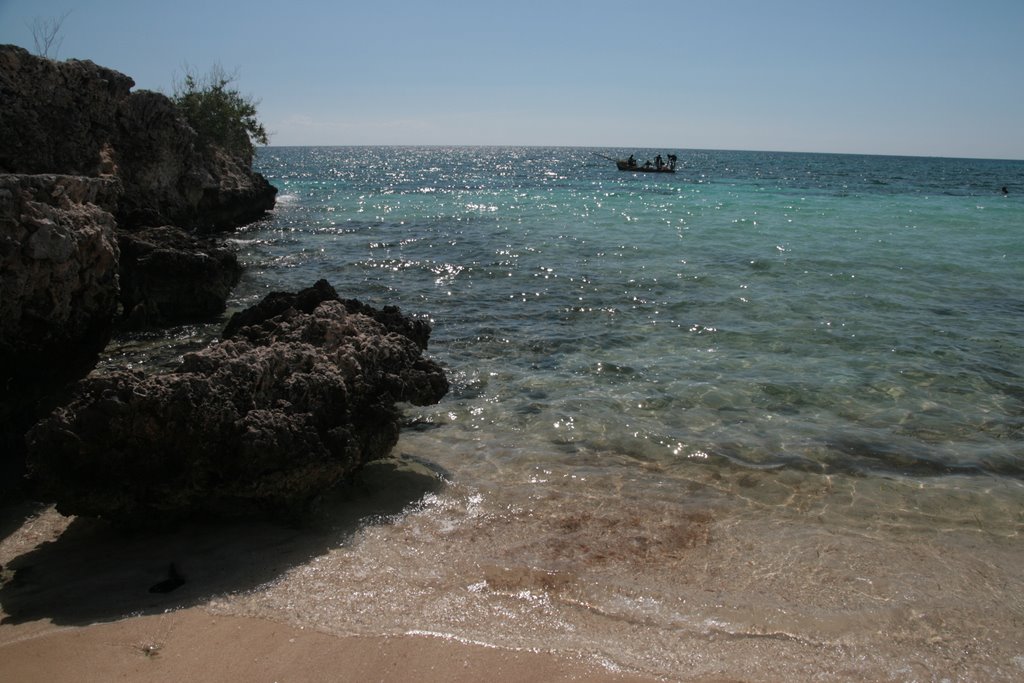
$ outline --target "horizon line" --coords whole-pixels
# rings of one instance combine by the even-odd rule
[[[538,149],[623,150],[672,150],[698,152],[736,152],[760,154],[830,155],[929,159],[1024,162],[1024,158],[967,156],[932,154],[885,153],[873,152],[841,152],[819,151],[724,148],[673,147],[669,146],[660,147],[640,146],[633,147],[618,145],[555,145],[533,144],[484,144],[462,143],[451,144],[431,143],[420,144],[398,143],[352,143],[348,144],[279,144],[257,145],[255,149],[266,148],[374,148],[465,148],[496,149],[505,148]]]

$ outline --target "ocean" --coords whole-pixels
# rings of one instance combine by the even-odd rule
[[[365,517],[356,527],[338,522],[336,543],[257,588],[218,596],[209,607],[226,613],[253,614],[338,634],[424,634],[509,648],[571,653],[617,669],[679,679],[716,676],[760,680],[1006,680],[1024,676],[1024,164],[1010,161],[754,152],[561,148],[261,148],[255,166],[281,191],[273,214],[231,236],[247,269],[230,307],[241,309],[273,290],[296,290],[324,277],[343,295],[377,306],[391,304],[434,323],[428,354],[445,366],[453,389],[438,406],[408,407],[395,465],[437,484],[407,493],[398,508]],[[660,153],[680,156],[676,174],[619,173],[611,160],[632,154],[642,161]],[[177,341],[199,344],[212,328],[189,328]]]

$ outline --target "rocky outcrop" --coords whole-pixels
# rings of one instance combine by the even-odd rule
[[[5,390],[0,399],[0,496],[7,485],[4,469],[19,452],[23,431],[53,400],[51,390],[85,375],[108,340],[120,308],[134,325],[167,325],[220,312],[240,269],[232,251],[187,233],[224,230],[253,221],[273,206],[276,190],[251,168],[250,159],[235,159],[218,150],[197,145],[197,137],[168,97],[154,92],[132,92],[133,80],[125,75],[84,60],[54,61],[32,55],[22,48],[0,44],[0,281],[0,379]]]
[[[261,174],[255,174],[250,170],[249,163],[226,154],[219,150],[212,150],[208,158],[214,182],[204,186],[196,211],[196,220],[184,224],[192,225],[197,231],[210,232],[255,222],[274,207],[277,190]]]
[[[401,313],[397,306],[386,306],[382,309],[377,309],[354,299],[340,299],[336,291],[326,280],[320,280],[313,286],[297,293],[275,292],[268,295],[260,302],[246,310],[234,313],[222,333],[225,338],[233,337],[241,328],[253,325],[291,309],[307,313],[312,312],[320,303],[330,300],[341,300],[349,313],[357,313],[371,317],[390,331],[404,336],[412,340],[423,350],[427,350],[431,327],[426,320],[411,318]]]
[[[20,472],[21,435],[38,417],[52,408],[52,394],[70,378],[83,377],[109,339],[118,303],[118,248],[112,211],[118,192],[117,180],[51,175],[18,176],[0,174],[0,384],[3,388],[0,409],[0,491],[14,487]]]
[[[118,301],[117,275],[119,254],[112,211],[120,188],[116,180],[53,175],[18,176],[0,174],[0,348],[0,357],[7,368],[16,363],[15,357],[29,352],[47,355],[59,349],[66,353],[72,345],[86,351],[102,348],[108,339]]]
[[[119,240],[121,256],[120,284],[125,324],[134,327],[149,327],[167,325],[211,318],[224,312],[226,300],[241,275],[241,268],[233,251],[214,239],[198,239],[172,225],[121,233]]]
[[[0,172],[29,174],[52,173],[92,176],[113,175],[121,180],[123,191],[117,216],[121,228],[172,224],[192,230],[211,231],[227,229],[253,221],[274,206],[276,191],[262,176],[252,171],[248,159],[236,159],[216,149],[199,148],[196,135],[166,95],[148,91],[130,92],[135,82],[125,75],[84,60],[54,61],[37,57],[16,46],[0,45]]]
[[[9,45],[0,45],[0,172],[32,174],[51,173],[91,176],[104,175],[104,162],[114,141],[118,139],[118,110],[135,83],[128,76],[87,61],[73,60],[58,62],[33,56],[24,49]]]
[[[185,357],[176,371],[157,375],[123,372],[91,376],[80,382],[72,400],[36,426],[29,434],[29,468],[38,493],[66,514],[100,516],[128,526],[149,525],[199,515],[236,516],[261,511],[293,514],[369,461],[387,455],[399,438],[399,402],[434,403],[446,393],[449,385],[440,366],[422,356],[421,344],[364,314],[350,312],[325,281],[293,297],[293,302],[313,303],[307,312],[302,306],[264,306],[262,315],[245,312],[245,324],[236,326],[232,337]]]
[[[153,92],[132,92],[132,78],[82,59],[59,62],[33,56],[22,48],[0,45],[0,173],[25,174],[53,173],[115,178],[118,195],[105,208],[114,215],[119,234],[157,226],[176,225],[191,233],[222,231],[254,221],[274,206],[276,189],[251,168],[250,159],[241,159],[197,144],[198,138],[168,96]],[[225,267],[223,274],[204,267],[191,267],[182,273],[179,300],[175,305],[167,302],[172,293],[164,279],[135,278],[122,307],[130,316],[142,302],[162,301],[161,306],[148,306],[149,313],[177,308],[171,317],[135,315],[131,320],[156,325],[174,324],[193,307],[204,318],[214,306],[190,300],[197,289],[226,296],[229,290],[222,284],[237,277],[238,261],[222,248],[214,260]],[[196,253],[193,265],[211,252],[208,242],[196,241],[189,245],[184,233],[175,240],[174,250],[181,254],[190,249]],[[125,277],[148,270],[149,264],[134,264],[135,250],[128,250],[122,261]],[[148,294],[140,289],[152,281],[159,290]],[[185,275],[206,278],[203,282],[187,281]]]
[[[122,180],[125,190],[121,203],[120,222],[128,226],[151,226],[172,224],[200,232],[222,231],[254,221],[273,208],[277,191],[262,175],[252,172],[248,159],[235,158],[218,149],[198,149],[196,135],[181,117],[172,101],[160,93],[142,91],[130,95],[119,104],[117,138],[113,143],[113,169]]]

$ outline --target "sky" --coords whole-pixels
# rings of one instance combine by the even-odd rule
[[[0,43],[13,43],[34,52],[32,21],[65,17],[49,57],[87,59],[132,76],[137,88],[170,92],[188,69],[203,75],[216,64],[237,75],[236,88],[259,102],[259,114],[275,145],[513,145],[794,151],[1024,159],[1024,0],[339,0],[329,1],[201,0],[0,0]]]

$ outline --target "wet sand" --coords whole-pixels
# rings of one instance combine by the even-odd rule
[[[339,529],[301,530],[270,523],[214,524],[162,534],[124,535],[97,521],[64,517],[50,507],[24,503],[0,510],[0,681],[36,682],[137,680],[154,681],[468,681],[650,681],[607,669],[591,659],[531,651],[503,649],[422,635],[384,637],[340,636],[260,618],[214,614],[203,607],[211,594],[248,590],[271,579],[284,568],[320,552]],[[351,508],[351,523],[372,511],[385,512],[390,504],[373,496]],[[185,581],[166,592],[152,590],[167,580],[170,560],[181,563]],[[395,500],[402,502],[407,492],[399,492]]]
[[[0,626],[0,680],[30,683],[35,681],[84,683],[123,680],[179,683],[183,681],[344,681],[419,682],[538,681],[562,682],[575,681],[638,683],[649,680],[602,669],[595,664],[544,653],[517,652],[427,637],[336,637],[260,619],[211,615],[198,607],[157,615],[138,617],[80,627],[56,627],[46,621]]]
[[[68,518],[50,507],[26,503],[0,510],[0,681],[123,680],[439,680],[451,681],[686,680],[1014,680],[1024,668],[1019,629],[1022,612],[1020,489],[1018,483],[983,480],[927,482],[803,476],[798,473],[744,473],[733,487],[724,474],[712,482],[728,493],[718,505],[691,507],[702,488],[674,486],[659,500],[635,473],[633,483],[551,476],[549,481],[486,487],[449,484],[440,494],[436,475],[413,460],[375,463],[351,489],[302,527],[259,521],[206,523],[169,530],[125,533],[96,520]]]

